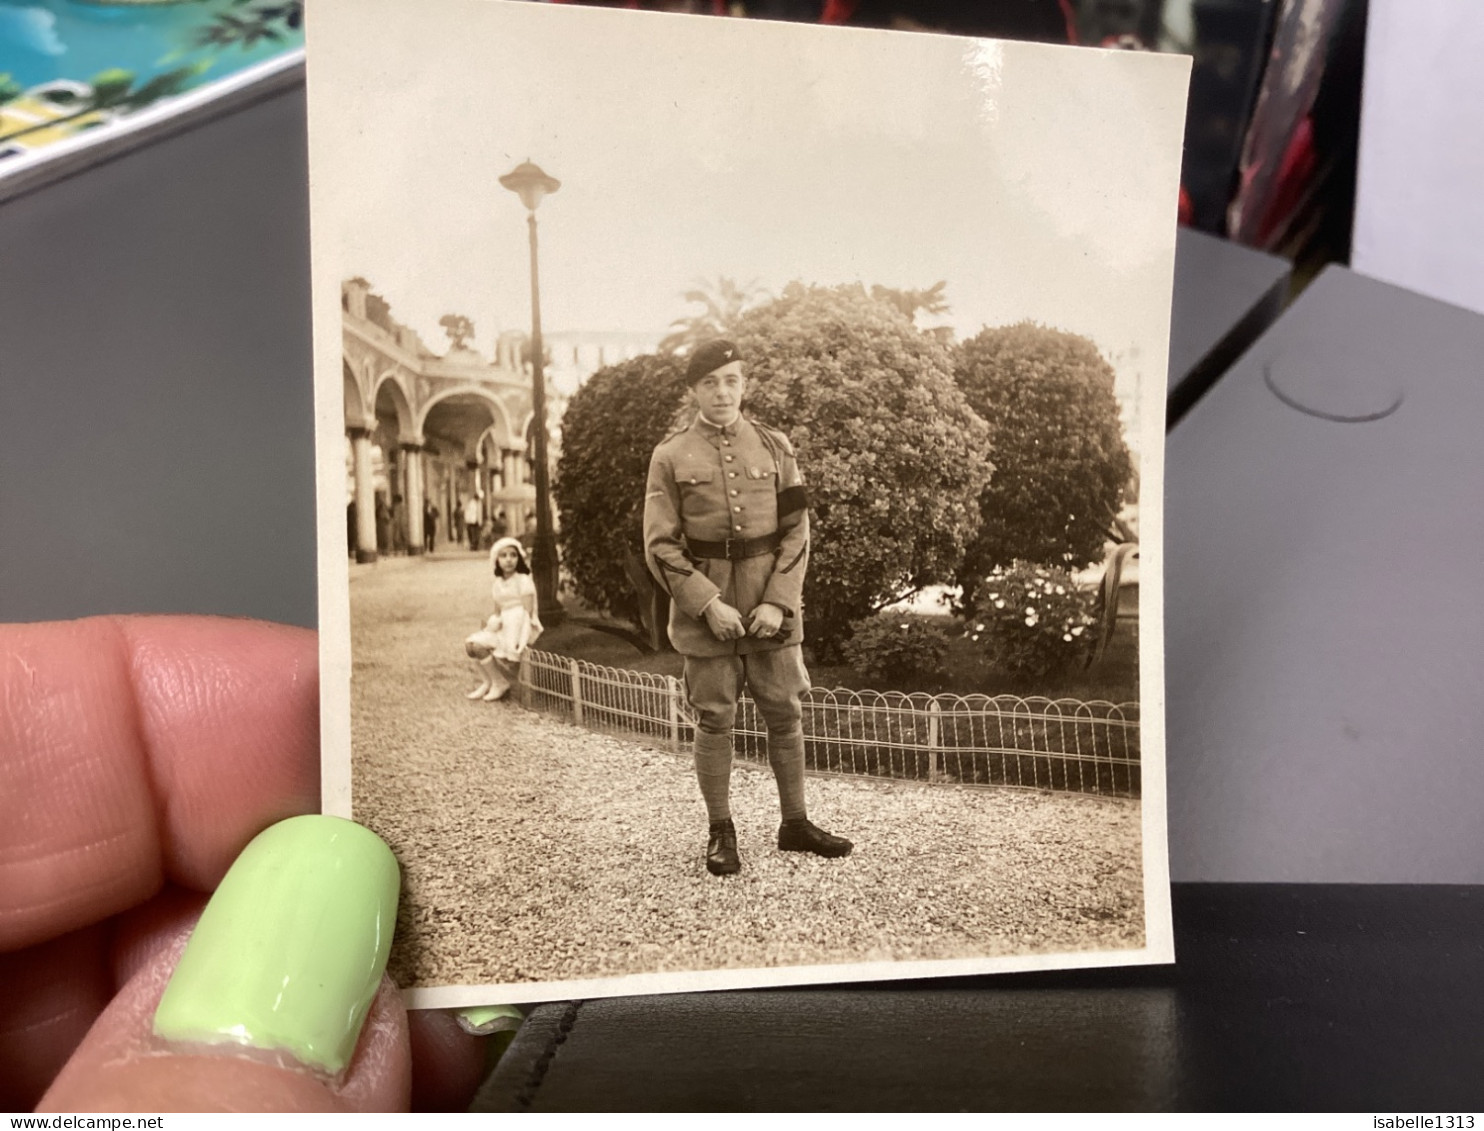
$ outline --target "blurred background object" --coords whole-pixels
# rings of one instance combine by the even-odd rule
[[[1484,5],[1475,0],[1371,0],[1365,63],[1366,79],[1361,134],[1352,267],[1363,273],[1484,314],[1484,150],[1478,144],[1484,130]]]

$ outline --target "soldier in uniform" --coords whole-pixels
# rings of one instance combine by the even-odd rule
[[[652,454],[643,523],[647,567],[671,597],[669,638],[683,657],[686,694],[697,718],[694,751],[695,770],[710,820],[706,867],[714,875],[734,874],[741,868],[729,801],[733,725],[743,684],[749,688],[768,729],[769,760],[777,783],[782,817],[777,847],[832,857],[847,856],[853,844],[813,826],[806,814],[801,698],[809,685],[802,657],[802,593],[809,548],[809,525],[804,486],[791,445],[784,435],[740,415],[746,384],[741,356],[732,342],[714,339],[693,351],[685,374],[698,415],[692,424],[664,439]]]

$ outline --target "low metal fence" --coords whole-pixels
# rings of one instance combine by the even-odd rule
[[[1034,697],[941,695],[812,688],[803,699],[806,767],[816,772],[980,786],[1008,786],[1109,796],[1138,797],[1141,789],[1139,704]],[[680,681],[672,676],[618,669],[540,651],[529,651],[521,666],[520,695],[524,705],[597,731],[639,738],[680,751],[692,740],[695,724]],[[743,696],[733,737],[738,757],[766,763],[766,729],[753,701]]]

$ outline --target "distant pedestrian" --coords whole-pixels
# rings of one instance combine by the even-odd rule
[[[471,495],[463,504],[463,518],[465,525],[470,549],[475,551],[479,550],[479,543],[481,523],[481,510],[478,496]]]
[[[404,554],[408,552],[409,544],[408,516],[403,496],[397,493],[393,498],[391,510],[391,528],[392,548],[395,553]]]
[[[375,498],[375,520],[377,547],[379,553],[386,554],[391,546],[391,521],[392,515],[391,508],[383,492],[377,492]]]
[[[518,541],[529,559],[533,553],[537,535],[537,518],[533,513],[526,517],[525,527]]]
[[[432,553],[435,547],[438,521],[440,517],[440,512],[430,499],[425,501],[423,519],[423,539],[425,552]]]

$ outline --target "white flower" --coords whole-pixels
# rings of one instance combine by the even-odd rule
[[[1066,592],[1064,586],[1058,585],[1055,588],[1055,592],[1059,595],[1064,595]]]
[[[1085,630],[1083,626],[1078,626],[1071,629],[1072,636],[1081,635]]]
[[[972,640],[977,642],[980,638],[979,634],[976,633],[971,636],[971,640]]]
[[[1038,619],[1032,616],[1026,618],[1025,623],[1028,627],[1033,627],[1038,624]]]
[[[985,625],[982,623],[977,623],[975,626],[975,630],[978,632],[983,632],[985,629]]]
[[[1002,598],[994,602],[995,607],[1002,609],[1005,607],[1005,602]]]
[[[909,623],[903,622],[900,627],[901,627],[902,631],[909,631],[910,627]]]
[[[998,592],[992,592],[988,595],[991,600],[998,599],[1000,595]]]
[[[1072,635],[1068,634],[1063,634],[1063,640],[1070,643],[1073,639]]]
[[[1034,606],[1027,606],[1024,613],[1028,616],[1033,616],[1037,615]]]

